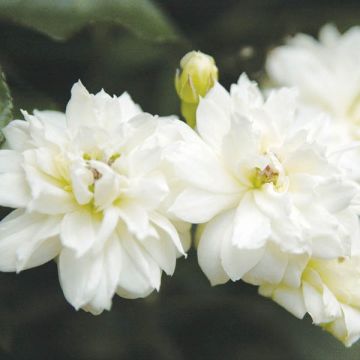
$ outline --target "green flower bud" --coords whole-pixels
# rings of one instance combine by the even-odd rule
[[[194,127],[196,122],[196,111],[200,96],[203,97],[214,85],[218,78],[218,70],[214,60],[211,56],[204,54],[199,51],[191,51],[182,58],[180,62],[180,71],[178,68],[175,78],[175,87],[178,95],[181,101],[181,110],[182,114],[190,126]]]

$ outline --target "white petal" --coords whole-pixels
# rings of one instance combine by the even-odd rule
[[[147,252],[140,243],[133,238],[130,234],[123,231],[119,235],[121,242],[122,247],[128,255],[137,271],[141,275],[151,288],[159,290],[161,279],[161,271],[158,264],[149,256]],[[124,276],[125,278],[128,276],[131,269],[125,269],[125,267],[122,267],[120,282]],[[124,287],[124,286],[119,283],[119,286]]]
[[[261,258],[258,262],[244,277],[245,281],[255,285],[259,285],[263,283],[277,284],[280,283],[284,275],[288,262],[288,258],[287,254],[282,253],[277,247],[272,244],[269,244],[263,253]]]
[[[56,179],[50,177],[39,168],[36,162],[36,151],[30,150],[23,153],[25,161],[24,166],[27,181],[31,189],[32,199],[28,206],[32,210],[43,213],[52,214],[56,214],[65,213],[73,210],[76,204],[72,195],[63,189]]]
[[[80,165],[75,165],[74,163],[70,170],[70,174],[73,193],[78,203],[82,205],[89,203],[93,197],[93,195],[89,189],[89,187],[93,182],[93,176],[90,170]]]
[[[173,221],[179,235],[183,251],[186,253],[190,248],[192,243],[191,234],[191,229],[192,227],[190,223],[179,221]],[[177,257],[178,255],[178,257],[183,255],[183,253],[178,252]]]
[[[124,221],[128,228],[129,232],[135,235],[138,239],[143,239],[147,236],[151,236],[155,234],[149,222],[149,217],[147,211],[139,204],[133,201],[123,200],[119,209],[119,217]]]
[[[308,262],[309,258],[310,257],[306,254],[302,254],[304,255],[288,255],[288,261],[286,269],[284,275],[282,279],[282,283],[287,286],[295,288],[299,288],[301,284],[301,277],[304,270]]]
[[[251,121],[247,118],[238,114],[234,114],[228,131],[223,138],[223,141],[221,145],[222,156],[224,160],[230,167],[233,171],[233,173],[237,175],[242,172],[241,163],[256,155],[254,154],[260,153],[260,144],[259,137],[255,136]]]
[[[66,108],[66,114],[67,124],[68,128],[74,132],[79,128],[83,126],[89,126],[89,127],[98,125],[94,109],[94,103],[93,96],[91,96],[79,80],[78,82],[73,85],[71,92],[71,98]]]
[[[185,255],[185,253],[177,230],[173,224],[165,217],[157,213],[154,212],[150,214],[150,220],[159,228],[167,234],[173,244],[176,248],[178,252],[184,255]],[[186,231],[185,229],[184,232]]]
[[[325,323],[333,320],[333,318],[328,316],[325,310],[322,294],[313,286],[306,282],[304,282],[302,287],[303,289],[303,294],[306,307],[308,312],[312,318],[314,323],[317,324]]]
[[[231,237],[222,239],[224,242],[221,247],[221,263],[226,273],[231,279],[231,280],[236,281],[240,279],[254,267],[260,261],[263,256],[264,252],[264,248],[247,249],[243,249],[236,246],[231,243]]]
[[[76,253],[70,249],[64,248],[61,252],[59,259],[58,266],[60,283],[67,301],[78,310],[80,308],[86,305],[95,295],[102,277],[103,265],[103,261],[102,256],[95,256],[89,253],[79,258]]]
[[[320,200],[327,209],[332,213],[334,213],[345,209],[349,206],[351,201],[354,197],[356,193],[357,189],[350,181],[342,181],[338,179],[329,179],[325,182],[321,182],[315,190]]]
[[[0,153],[0,173],[20,173],[22,169],[21,167],[22,157],[20,152],[13,150],[1,150]]]
[[[268,217],[275,220],[282,220],[290,214],[291,209],[290,196],[285,192],[277,192],[271,184],[264,184],[261,188],[261,190],[257,190],[253,191],[254,200],[258,208]]]
[[[52,126],[61,129],[65,129],[66,125],[66,117],[64,113],[58,111],[48,110],[44,110],[40,111],[38,110],[34,110],[34,115],[43,122],[46,122],[51,123]]]
[[[280,287],[275,290],[273,297],[274,301],[275,301],[295,316],[301,319],[305,316],[306,310],[303,298],[301,288],[284,288]]]
[[[130,257],[125,249],[122,248],[121,267],[118,284],[117,290],[117,294],[122,297],[131,299],[145,297],[149,295],[154,289],[154,288],[148,280],[139,270],[134,264],[133,260]]]
[[[274,301],[298,318],[302,319],[306,315],[306,310],[304,302],[301,288],[295,288],[283,286],[279,286],[270,290],[272,290],[270,295],[266,294],[264,290],[267,290],[267,285],[259,286],[259,293],[264,296],[271,296]]]
[[[22,151],[30,147],[29,123],[25,121],[21,120],[12,120],[6,127],[2,129],[6,139],[6,143],[10,149],[16,150],[18,151]]]
[[[334,294],[325,286],[323,288],[323,295],[324,311],[327,315],[329,319],[333,320],[341,316],[342,316],[342,310],[340,304]]]
[[[275,127],[280,134],[288,129],[294,122],[294,117],[296,106],[296,100],[298,93],[297,89],[291,88],[280,88],[282,89],[272,90],[264,106],[268,114],[273,118],[272,121]]]
[[[66,131],[65,122],[62,121],[58,122],[59,116],[53,116],[54,112],[50,111],[40,112],[35,112],[35,115],[29,115],[26,111],[22,111],[24,117],[29,124],[29,130],[30,140],[27,148],[42,147],[50,148],[56,150],[61,149],[64,144],[66,140]],[[40,114],[40,118],[36,114]]]
[[[20,207],[26,207],[30,200],[30,191],[24,175],[20,172],[18,173],[10,173],[0,174],[0,204],[3,206],[11,207],[15,208]]]
[[[141,109],[139,105],[135,103],[134,102],[131,97],[127,92],[125,92],[120,96],[118,97],[118,101],[120,105],[122,113],[122,121],[127,121],[137,115],[141,112]]]
[[[108,241],[102,255],[103,257],[103,264],[101,278],[97,289],[94,296],[87,304],[84,309],[96,315],[101,313],[104,310],[110,310],[113,296],[116,291],[121,269],[121,258],[122,260],[121,250],[118,239],[114,237]]]
[[[202,223],[208,221],[221,212],[227,209],[234,207],[238,201],[240,196],[233,194],[229,194],[213,193],[195,188],[188,187],[177,197],[174,204],[170,207],[169,212],[181,219],[193,223]]]
[[[229,129],[230,123],[230,119],[228,114],[219,107],[217,103],[213,92],[213,96],[201,99],[196,112],[196,123],[197,129],[200,135],[205,142],[216,151],[219,152],[222,144],[223,138]],[[218,84],[217,87],[222,86]]]
[[[359,339],[360,335],[360,311],[356,308],[350,307],[346,305],[343,304],[342,307],[344,319],[346,327],[347,335],[345,341],[344,341],[346,346],[350,346]]]
[[[129,174],[133,177],[140,177],[144,175],[150,173],[159,168],[160,160],[161,160],[162,148],[156,143],[150,147],[143,144],[139,143],[137,147],[128,155],[128,168]],[[146,141],[150,141],[150,136]]]
[[[170,237],[160,229],[158,229],[159,234],[159,238],[151,237],[147,237],[142,241],[142,245],[147,251],[162,270],[164,270],[167,275],[171,275],[174,273],[176,262],[176,249],[173,244]]]
[[[63,218],[61,225],[61,239],[63,246],[67,247],[73,250],[74,254],[79,257],[82,256],[95,244],[100,226],[100,220],[94,216],[93,216],[91,212],[86,209],[80,209],[67,214]]]
[[[221,109],[224,113],[229,114],[231,113],[232,102],[231,99],[229,92],[218,82],[216,82],[206,95],[206,98],[216,103]]]
[[[211,192],[225,194],[233,194],[239,192],[239,185],[236,180],[229,172],[210,149],[200,142],[177,142],[166,154],[168,162],[174,166],[175,173],[178,179],[183,181],[190,186]]]
[[[263,247],[267,240],[271,234],[271,228],[269,219],[260,212],[254,201],[253,193],[248,191],[244,196],[237,209],[234,221],[234,230],[232,240],[232,244],[236,245],[240,249],[255,249]]]
[[[91,161],[91,166],[97,170],[101,175],[100,179],[95,181],[95,188],[94,193],[95,205],[101,209],[103,209],[111,205],[115,199],[119,196],[120,190],[120,181],[118,175],[111,169],[106,165],[100,162],[96,161]]]
[[[201,236],[197,252],[198,256],[198,261],[201,268],[210,281],[211,285],[215,285],[224,283],[228,281],[229,277],[224,270],[221,261],[221,249],[224,242],[231,237],[233,217],[234,217],[234,210],[222,213],[206,224],[203,232]]]
[[[119,219],[119,209],[116,207],[109,207],[103,211],[103,217],[101,221],[101,223],[97,236],[97,244],[100,248],[106,243],[107,239],[111,236],[115,229],[118,223]],[[97,247],[95,247],[96,251]]]
[[[250,81],[247,75],[244,72],[239,78],[237,84],[232,84],[230,91],[232,99],[236,104],[237,108],[241,111],[246,111],[246,109],[250,104],[255,107],[259,107],[263,102],[263,97],[260,91],[256,82]]]
[[[0,226],[0,267],[1,271],[20,271],[27,268],[38,266],[52,259],[57,255],[59,248],[58,240],[56,236],[59,232],[60,217],[26,213],[22,210],[15,210],[1,221]]]
[[[133,178],[130,184],[130,188],[125,192],[126,196],[136,199],[144,206],[149,210],[156,209],[164,198],[169,192],[169,188],[167,184],[166,180],[163,174],[159,172],[154,172],[152,173]]]
[[[53,237],[50,237],[43,241],[37,247],[33,247],[32,250],[29,245],[24,252],[19,248],[18,253],[17,251],[19,262],[17,268],[17,272],[39,266],[46,263],[51,260],[56,258],[60,254],[61,248],[61,242],[58,235]],[[30,250],[32,251],[30,255]]]

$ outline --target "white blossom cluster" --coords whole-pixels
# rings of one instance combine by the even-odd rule
[[[112,97],[102,91],[95,95],[89,94],[80,82],[75,84],[65,113],[50,111],[35,111],[33,115],[23,112],[25,120],[14,120],[3,130],[6,140],[0,153],[0,205],[15,208],[0,224],[0,270],[17,272],[40,265],[52,259],[57,260],[60,282],[66,299],[75,307],[97,314],[110,309],[114,294],[129,298],[143,297],[160,288],[162,271],[169,275],[174,273],[177,257],[185,255],[190,245],[190,224],[201,224],[197,252],[199,265],[212,285],[241,280],[259,287],[260,294],[270,297],[300,319],[308,312],[315,323],[323,327],[349,346],[360,337],[360,65],[360,28],[353,28],[341,36],[332,25],[322,28],[319,42],[306,35],[298,35],[269,54],[266,67],[275,88],[262,92],[244,73],[228,92],[217,82],[200,101],[196,111],[196,126],[194,130],[175,117],[157,117],[143,112],[127,94]]]

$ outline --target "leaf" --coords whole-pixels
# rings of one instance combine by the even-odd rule
[[[12,119],[12,110],[13,106],[9,88],[8,87],[3,73],[0,69],[0,130],[6,126]],[[2,143],[4,139],[4,135],[0,132],[0,143]]]
[[[172,42],[180,40],[180,36],[175,28],[160,8],[150,0],[61,0],[57,1],[39,0],[0,0],[0,18],[8,20],[33,29],[49,36],[56,40],[66,40],[87,25],[100,22],[110,23],[123,26],[138,36],[150,40],[161,42]]]

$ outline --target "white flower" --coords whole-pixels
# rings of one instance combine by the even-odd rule
[[[323,148],[317,145],[310,132],[302,128],[295,118],[296,103],[294,91],[287,89],[272,92],[265,102],[255,83],[251,83],[244,74],[236,85],[232,85],[230,95],[218,83],[200,103],[197,112],[197,130],[201,138],[176,143],[168,156],[174,166],[177,176],[183,180],[183,187],[170,211],[183,220],[195,223],[207,223],[203,229],[198,248],[198,260],[202,269],[213,284],[242,279],[253,284],[270,283],[276,284],[286,277],[291,284],[299,284],[302,271],[309,256],[332,259],[350,254],[359,241],[355,234],[358,229],[357,217],[349,206],[356,190],[352,182],[343,179],[340,171],[329,163]]]
[[[346,346],[350,346],[360,338],[360,257],[355,257],[350,259],[340,258],[336,260],[319,260],[312,259],[307,265],[303,273],[300,286],[296,287],[284,283],[276,286],[264,284],[259,289],[260,294],[269,297],[299,318],[303,318],[306,313],[309,313],[314,323],[321,326],[343,342]]]
[[[326,125],[326,135],[324,139],[334,152],[342,148],[348,151],[339,152],[340,156],[336,159],[345,170],[356,180],[360,182],[360,151],[359,147],[360,129],[360,27],[353,27],[342,35],[338,31],[333,25],[326,25],[320,30],[319,41],[308,35],[298,34],[287,41],[286,45],[278,47],[271,51],[267,59],[266,66],[267,72],[273,83],[283,86],[295,86],[299,91],[302,100],[307,109],[322,111],[328,114],[331,118]]]
[[[174,271],[177,256],[185,252],[176,228],[166,215],[162,202],[169,195],[169,188],[161,166],[162,151],[168,143],[180,137],[183,126],[177,119],[157,118],[142,112],[126,93],[119,97],[111,97],[103,91],[91,96],[80,82],[73,86],[71,99],[66,107],[66,114],[50,111],[35,111],[33,116],[24,112],[25,121],[15,119],[3,130],[6,138],[6,149],[0,151],[0,205],[17,208],[0,223],[0,271],[19,271],[40,265],[58,256],[59,278],[66,298],[76,309],[83,308],[96,314],[111,307],[111,300],[115,292],[121,296],[129,298],[143,297],[160,287],[162,269],[170,276]],[[181,236],[189,242],[188,225],[177,223]]]

